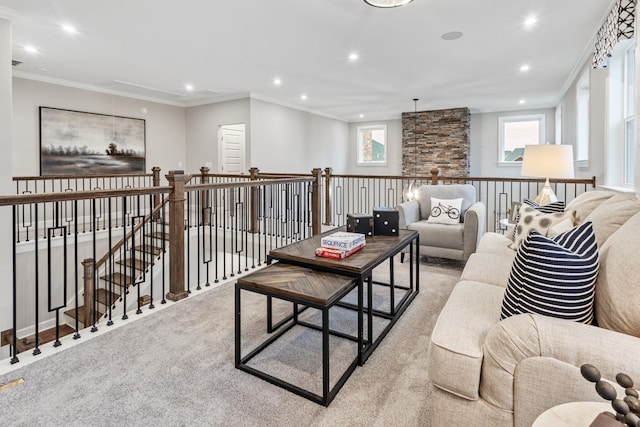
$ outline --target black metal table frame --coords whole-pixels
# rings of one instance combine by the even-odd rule
[[[361,353],[359,349],[356,356],[336,383],[332,389],[330,386],[329,334],[357,342],[361,349],[362,331],[362,322],[363,314],[360,308],[358,315],[358,336],[356,337],[337,331],[331,331],[329,323],[329,310],[354,289],[358,288],[358,299],[362,308],[363,292],[362,284],[353,279],[352,284],[343,291],[335,295],[325,304],[319,304],[288,296],[276,295],[271,292],[262,289],[246,286],[236,282],[235,287],[235,367],[319,404],[326,406],[332,401],[348,378],[359,364]],[[250,360],[296,325],[305,326],[322,332],[322,396],[314,393],[269,374],[247,365]],[[266,295],[271,303],[271,298],[277,298],[294,303],[294,312],[288,319],[289,323],[242,358],[241,351],[241,290],[243,290]],[[298,304],[320,310],[322,314],[322,327],[298,319]],[[285,325],[283,320],[278,326]]]
[[[267,255],[267,264],[275,260],[314,269],[347,276],[352,276],[356,278],[358,288],[362,289],[365,280],[367,284],[367,309],[363,308],[363,299],[359,294],[358,305],[342,302],[336,305],[358,311],[359,325],[358,334],[359,354],[358,363],[362,366],[377,347],[419,292],[419,235],[417,231],[407,245],[397,248],[385,258],[382,258],[364,271],[358,273],[336,267],[312,265],[308,263],[289,260],[282,260],[275,256]],[[408,287],[395,285],[393,262],[394,256],[401,252],[408,244],[409,252],[410,283]],[[372,308],[373,302],[373,283],[390,287],[390,308],[389,313]],[[273,326],[272,318],[271,299],[267,297],[267,331],[272,333],[302,311],[298,311],[296,305],[292,314]],[[390,283],[386,283],[372,280],[372,270],[388,259],[390,263]],[[382,317],[390,321],[377,338],[373,341],[373,316]],[[396,310],[395,303],[395,288],[409,290],[399,302]],[[367,315],[367,340],[363,336],[362,317],[365,311]],[[413,242],[415,246],[415,258],[413,254]]]

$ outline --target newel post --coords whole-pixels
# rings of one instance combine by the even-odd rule
[[[321,182],[322,168],[313,168],[312,171],[313,178],[314,178],[312,186],[312,234],[315,235],[320,233],[321,229],[321,212],[320,207],[321,199],[320,192]]]
[[[331,179],[332,167],[326,167],[324,171],[325,173],[325,220],[324,225],[331,225]]]
[[[185,214],[184,210],[185,192],[185,178],[184,171],[170,171],[166,176],[172,190],[169,196],[169,237],[170,259],[170,289],[166,296],[168,300],[177,301],[185,298],[189,295],[185,289],[185,265],[184,252],[185,248],[184,241],[184,234]]]
[[[94,323],[94,274],[94,259],[88,258],[82,261],[83,268],[84,296],[84,308],[82,313],[75,313],[79,320],[83,322],[85,328]]]
[[[433,185],[437,185],[438,183],[439,168],[434,168],[432,169],[431,170],[431,184]]]
[[[209,206],[209,190],[201,190],[201,205],[202,221],[202,225],[209,225],[210,220],[209,216],[204,216],[205,209]],[[210,169],[206,166],[200,167],[201,176],[200,180],[202,184],[208,184],[208,174]]]
[[[249,232],[252,233],[258,232],[259,228],[259,196],[257,187],[254,186],[250,188],[250,215]],[[250,176],[250,181],[257,181],[259,178],[259,168],[255,167],[251,167],[249,170]]]
[[[160,187],[160,168],[157,166],[155,166],[151,168],[151,172],[153,173],[153,181],[152,183],[154,187]],[[158,194],[154,194],[153,197],[153,208],[157,208],[160,203],[160,195]],[[160,211],[157,211],[153,217],[155,219],[161,218],[160,217]]]

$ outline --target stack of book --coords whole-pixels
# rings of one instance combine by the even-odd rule
[[[335,259],[343,259],[362,249],[366,244],[365,235],[360,233],[342,232],[337,232],[321,238],[321,246],[315,250],[315,255],[317,256]]]

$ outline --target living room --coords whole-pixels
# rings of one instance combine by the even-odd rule
[[[522,118],[543,117],[544,126],[538,128],[542,142],[571,144],[576,154],[575,178],[596,178],[596,183],[631,193],[640,183],[640,166],[632,151],[638,144],[625,138],[625,130],[638,124],[624,115],[626,61],[635,48],[634,40],[620,40],[605,66],[592,67],[597,32],[617,2],[596,2],[555,5],[551,2],[537,5],[538,10],[528,10],[525,2],[499,4],[505,13],[488,12],[484,6],[468,4],[469,16],[459,16],[454,6],[420,0],[391,10],[375,9],[361,1],[306,5],[238,5],[218,10],[211,5],[192,27],[216,26],[222,16],[236,16],[244,8],[255,8],[255,15],[235,20],[236,28],[251,24],[259,29],[249,42],[238,40],[238,50],[246,52],[230,61],[239,64],[236,82],[228,74],[213,80],[171,72],[157,81],[150,77],[162,68],[159,61],[184,62],[183,69],[215,68],[229,62],[226,51],[206,66],[195,57],[181,55],[186,39],[167,45],[167,54],[147,57],[143,52],[156,36],[166,42],[162,28],[125,32],[139,57],[138,64],[150,78],[132,77],[114,70],[100,85],[90,79],[83,54],[64,55],[28,32],[35,27],[46,27],[52,40],[71,49],[110,25],[122,13],[122,28],[129,28],[128,19],[167,22],[173,9],[153,13],[145,2],[135,3],[127,16],[126,5],[111,5],[115,12],[104,17],[103,24],[86,5],[68,6],[67,16],[52,3],[0,1],[1,58],[22,63],[0,70],[1,110],[2,143],[11,154],[0,160],[3,195],[16,194],[12,177],[40,175],[41,151],[39,107],[141,119],[146,122],[146,167],[159,166],[164,174],[172,170],[198,171],[202,165],[221,172],[220,128],[225,125],[244,123],[243,173],[256,166],[262,172],[308,174],[311,169],[331,167],[335,173],[363,175],[416,175],[415,164],[402,152],[410,137],[402,117],[411,113],[462,107],[469,107],[469,176],[520,178],[519,163],[508,163],[501,156],[501,123]],[[276,69],[256,52],[294,34],[326,34],[335,24],[337,33],[329,39],[345,51],[328,53],[330,42],[313,55],[300,57],[288,72]],[[385,164],[362,164],[357,160],[359,128],[382,125],[387,129]],[[296,73],[301,68],[318,69],[306,79],[344,81],[331,89],[325,88],[296,93],[306,85]],[[89,49],[122,63],[137,62],[132,58],[117,60],[121,40],[109,46],[95,40]],[[433,74],[430,68],[478,69],[478,77],[443,80],[448,72]],[[276,61],[311,49],[293,44],[271,53]],[[206,41],[199,45],[203,56],[217,57],[216,47],[206,47],[222,35],[201,34]],[[52,28],[76,16],[77,33],[61,35]],[[11,271],[11,247],[2,246],[2,271]],[[76,73],[62,74],[56,61],[76,62]],[[426,40],[425,45],[439,45],[434,53],[414,54],[421,42],[412,39]],[[354,30],[359,27],[388,28],[383,36]],[[406,56],[395,56],[391,45],[406,43]],[[528,29],[523,22],[535,11],[539,20]],[[498,14],[500,26],[476,17]],[[379,50],[357,46],[372,37]],[[576,22],[574,38],[566,34],[566,22]],[[270,85],[269,89],[257,89],[257,74]],[[383,84],[391,71],[400,83]],[[334,71],[326,71],[318,62],[334,63]],[[537,53],[536,60],[521,54],[529,49]],[[24,47],[33,43],[40,52],[29,52]],[[10,212],[4,208],[1,218],[10,222]],[[82,15],[93,16],[91,23],[80,22]],[[254,70],[253,77],[245,77],[245,68]],[[191,90],[180,86],[186,83],[195,85]],[[484,53],[479,45],[493,46]],[[188,23],[194,17],[179,16]],[[497,39],[504,47],[495,49]],[[349,53],[360,53],[352,60]]]

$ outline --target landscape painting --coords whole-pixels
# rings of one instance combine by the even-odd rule
[[[133,118],[44,107],[40,107],[40,176],[63,175],[105,175],[145,173],[145,120]]]

